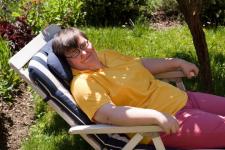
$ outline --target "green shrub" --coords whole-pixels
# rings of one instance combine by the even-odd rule
[[[158,10],[161,5],[163,0],[148,0],[147,5],[148,11],[151,15],[153,13],[157,10]]]
[[[175,13],[179,13],[178,12],[180,13],[179,8],[179,6],[176,0],[162,0],[162,2],[160,8],[160,9],[164,10],[167,15],[171,15]]]
[[[38,32],[45,27],[50,24],[58,24],[64,27],[73,26],[77,25],[82,23],[84,15],[81,11],[81,8],[83,4],[80,0],[70,0],[72,1],[64,0],[35,0],[37,1],[31,0],[22,0],[21,3],[21,15],[26,16],[27,16],[28,23],[33,27],[33,32]]]
[[[11,53],[8,45],[7,42],[3,41],[2,37],[1,39],[0,37],[0,59],[1,57],[0,64],[0,98],[3,98],[3,100],[8,100],[8,101],[12,99],[14,92],[15,92],[18,90],[16,89],[21,81],[20,81],[18,76],[10,67],[8,63],[8,61],[11,55]]]
[[[154,20],[156,16],[158,19],[162,19],[168,17],[174,17],[170,19],[175,19],[179,17],[180,17],[181,13],[179,9],[179,6],[176,0],[148,0],[146,12],[145,10],[145,17],[150,18],[152,20]],[[159,17],[161,18],[158,18]]]
[[[202,18],[202,22],[206,25],[217,25],[215,26],[221,25],[225,25],[225,1],[223,0],[206,0],[208,1],[203,1]]]
[[[219,25],[225,25],[225,1],[223,0],[203,0],[201,15],[201,20],[203,24],[207,26],[208,25],[218,26]],[[179,6],[176,0],[160,0],[156,1],[154,0],[149,0],[148,3],[148,5],[147,14],[151,14],[150,17],[156,12],[159,11],[163,11],[164,15],[163,17],[174,17],[171,19],[175,19],[176,15],[178,19],[182,18],[179,16],[183,16],[180,10],[179,11]]]
[[[86,14],[86,20],[88,24],[98,26],[122,25],[131,20],[133,21],[146,9],[148,0],[126,0],[120,1],[122,0],[83,0],[84,5],[83,10]]]
[[[16,14],[15,12],[17,12],[19,8],[18,6],[19,2],[18,0],[0,0],[0,21],[5,21],[10,22],[14,20],[15,20]]]

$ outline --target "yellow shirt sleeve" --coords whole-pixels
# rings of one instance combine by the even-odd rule
[[[80,76],[74,77],[71,83],[71,92],[74,97],[76,102],[79,106],[89,118],[91,120],[93,120],[93,117],[96,111],[102,106],[107,103],[112,103],[111,100],[111,99],[108,95],[107,91],[101,87],[98,83],[87,74],[81,74]]]

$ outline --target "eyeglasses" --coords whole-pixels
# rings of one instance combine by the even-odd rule
[[[65,55],[66,58],[74,58],[78,57],[81,52],[81,51],[85,51],[89,45],[89,41],[87,39],[86,41],[79,45],[79,46],[80,47],[71,49],[68,51],[68,55]]]

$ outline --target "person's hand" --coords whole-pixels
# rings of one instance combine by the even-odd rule
[[[180,66],[183,72],[186,76],[187,78],[191,78],[198,75],[199,71],[198,67],[194,64],[181,59],[180,62]]]
[[[179,125],[177,119],[173,116],[163,113],[159,112],[157,115],[156,121],[157,119],[157,124],[164,130],[166,134],[175,133],[178,131],[179,127]]]

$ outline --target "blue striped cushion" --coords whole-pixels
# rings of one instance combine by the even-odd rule
[[[69,82],[71,81],[72,77],[72,73],[68,64],[65,59],[61,58],[62,57],[58,57],[53,53],[52,46],[52,41],[51,39],[48,43],[43,46],[42,51],[42,52],[47,54],[47,64],[49,69],[57,78],[65,87],[69,89]]]

